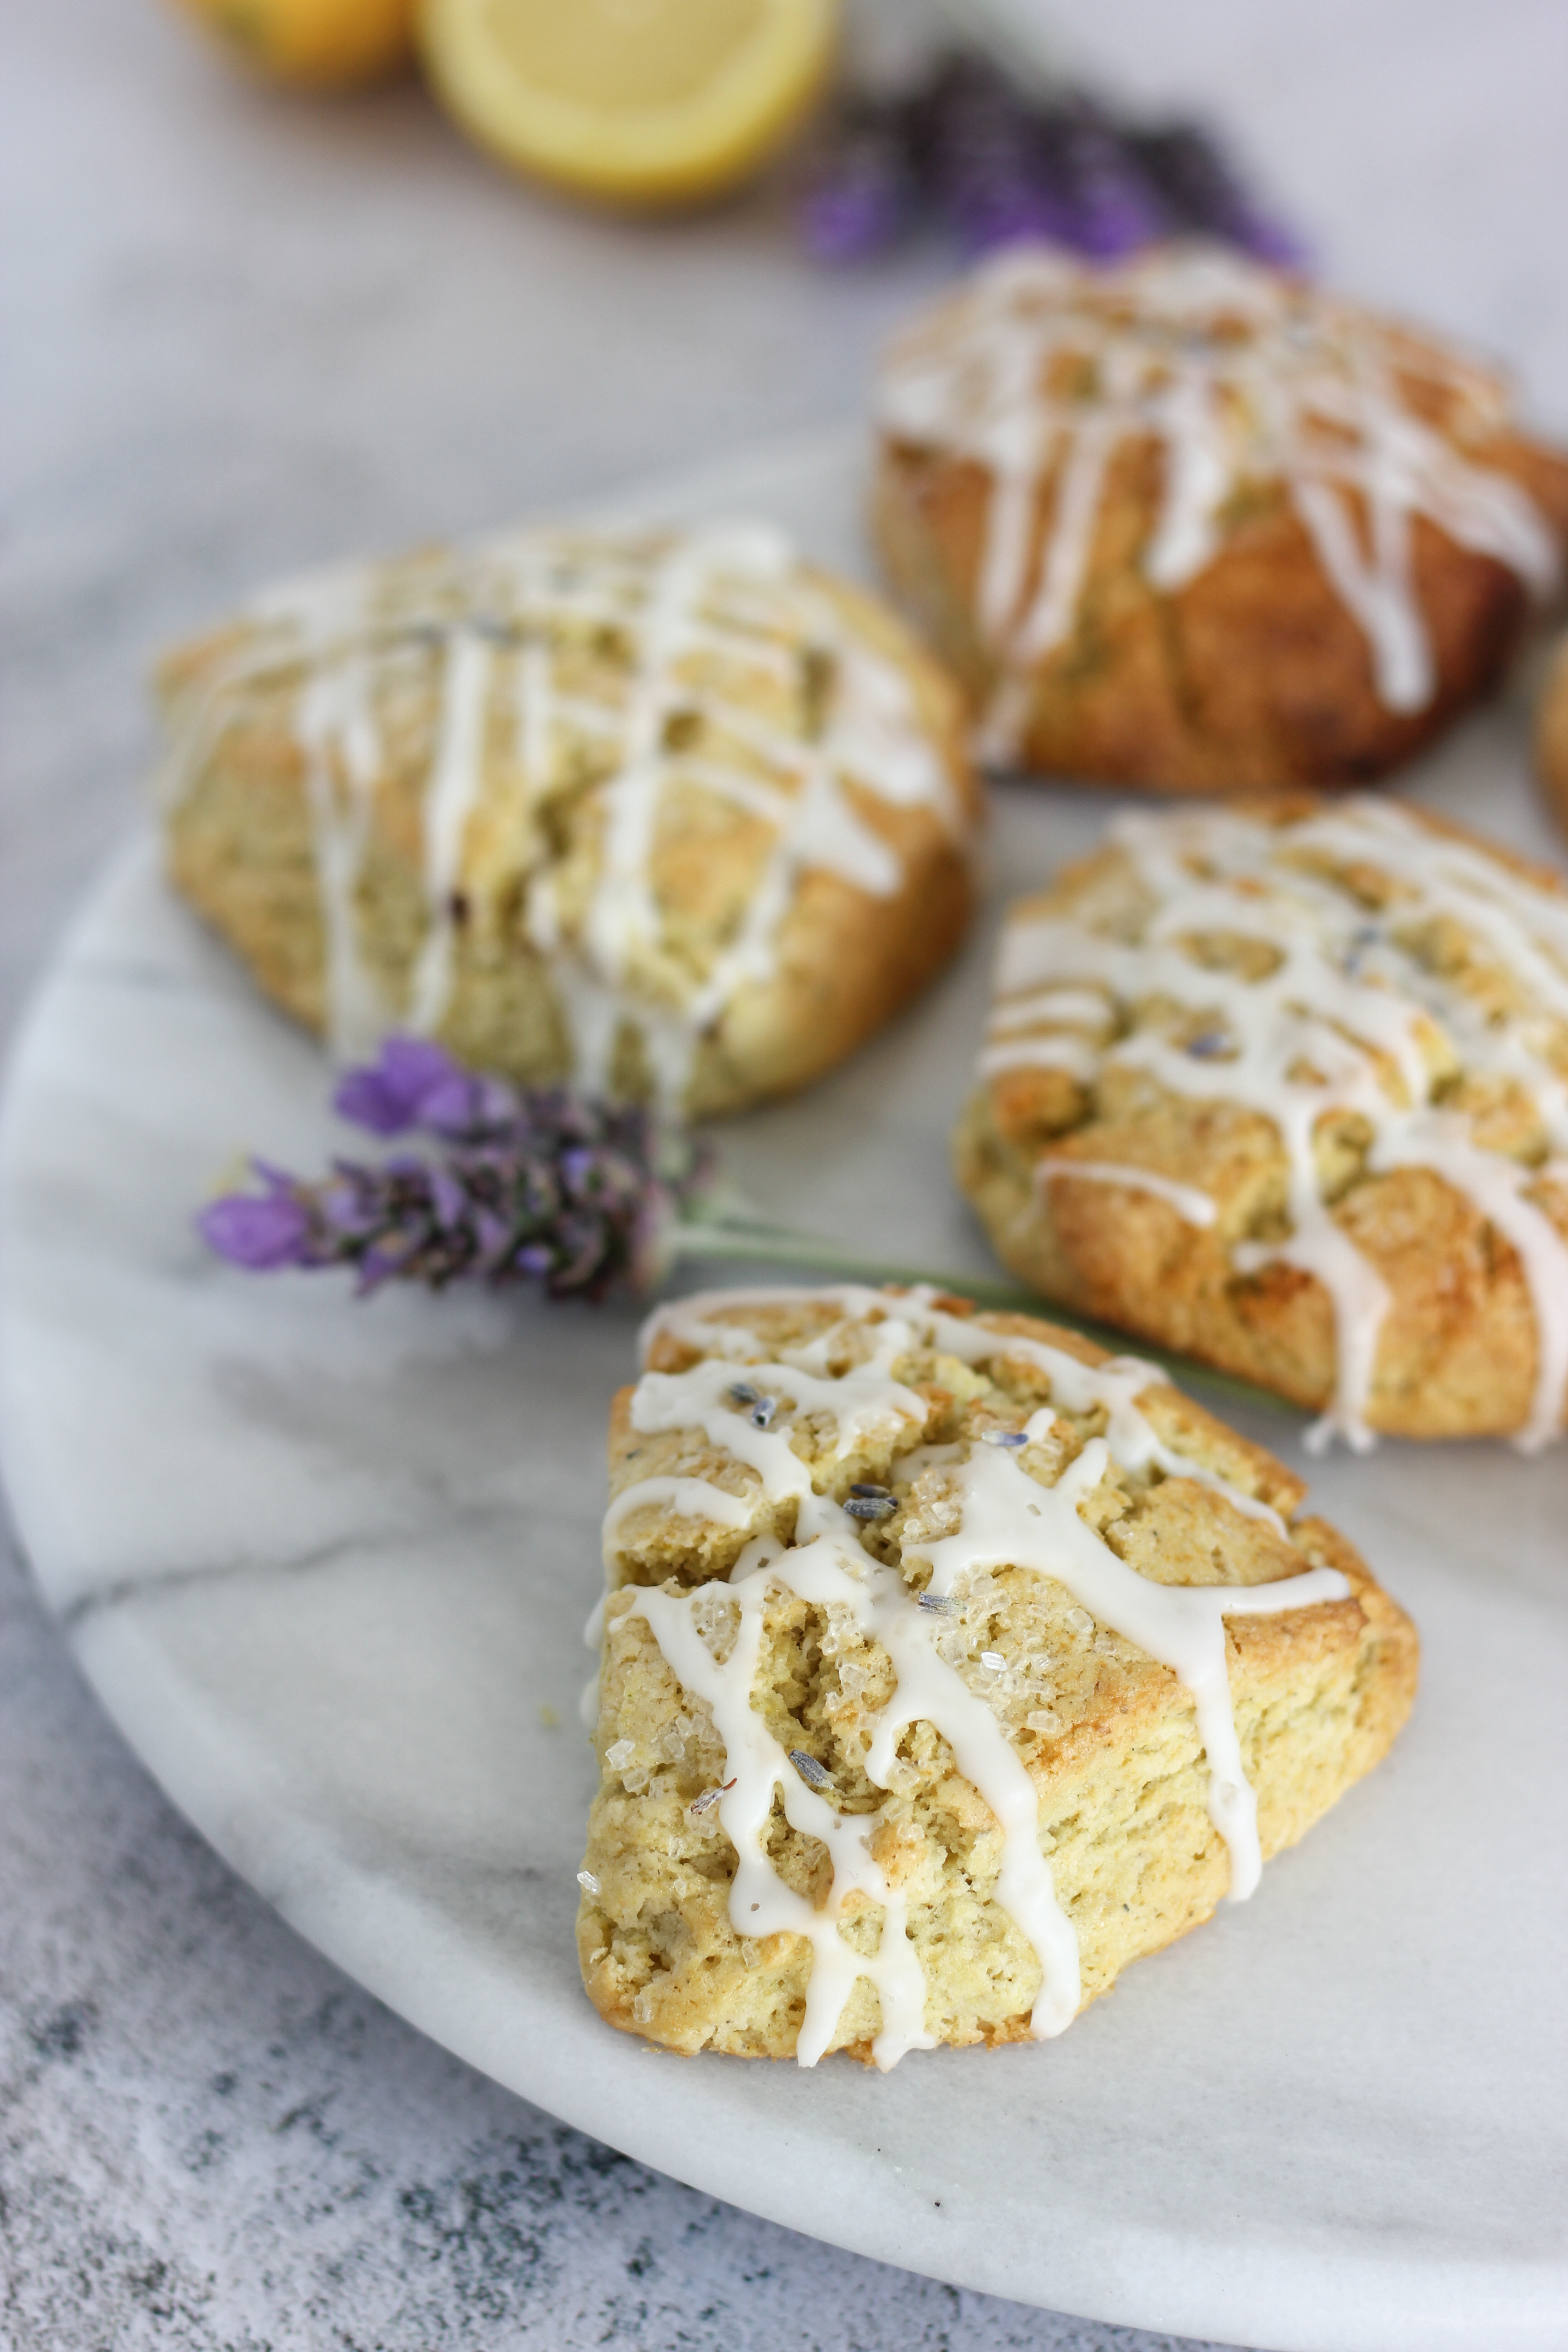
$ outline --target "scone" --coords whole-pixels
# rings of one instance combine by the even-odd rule
[[[1410,1707],[1417,1665],[1415,1631],[1339,1535],[1299,1512],[1303,1489],[1282,1465],[1206,1415],[1152,1370],[1025,1316],[985,1314],[932,1291],[714,1292],[661,1310],[646,1334],[646,1374],[614,1407],[596,1740],[604,1775],[590,1817],[578,1934],[585,1988],[608,2021],[673,2049],[816,2060],[837,2048],[889,2067],[910,2049],[1055,2035],[1125,1967],[1254,1889],[1263,1857],[1291,1843],[1384,1753]]]
[[[1364,1446],[1376,1430],[1421,1438],[1506,1433],[1532,1449],[1562,1431],[1568,1384],[1568,892],[1556,878],[1399,802],[1359,797],[1122,819],[1101,851],[1013,909],[1003,937],[979,1085],[956,1138],[956,1174],[1007,1265],[1043,1296],[1277,1391],[1325,1414],[1318,1428]]]
[[[227,628],[167,656],[159,681],[172,741],[162,790],[173,881],[237,949],[270,997],[352,1056],[393,1029],[437,1037],[465,1062],[532,1084],[562,1080],[706,1115],[797,1087],[838,1060],[889,1017],[951,955],[968,917],[977,803],[953,688],[898,622],[861,591],[804,566],[773,530],[737,524],[684,534],[546,530],[310,580],[264,598]]]
[[[1170,247],[1111,269],[1089,268],[1048,247],[1012,247],[921,317],[889,351],[875,393],[880,449],[874,520],[887,577],[968,685],[988,757],[1028,769],[1163,790],[1222,793],[1367,780],[1408,757],[1495,684],[1521,634],[1531,600],[1554,590],[1568,528],[1568,459],[1523,434],[1502,380],[1471,361],[1233,252],[1203,245]]]

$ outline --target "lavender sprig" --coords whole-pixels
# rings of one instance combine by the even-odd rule
[[[196,1216],[197,1230],[217,1255],[250,1272],[350,1268],[362,1296],[396,1280],[440,1290],[458,1281],[479,1281],[496,1290],[533,1283],[551,1297],[600,1299],[617,1288],[640,1296],[656,1287],[679,1258],[725,1258],[803,1267],[868,1285],[929,1285],[987,1307],[1037,1314],[1042,1301],[1013,1286],[868,1258],[834,1242],[752,1219],[725,1200],[709,1146],[638,1106],[608,1104],[563,1089],[520,1088],[469,1072],[429,1041],[392,1037],[374,1064],[345,1072],[332,1101],[342,1118],[388,1139],[421,1131],[437,1140],[437,1155],[395,1154],[377,1164],[335,1159],[326,1177],[303,1179],[258,1158],[251,1162],[258,1189],[218,1196]],[[1278,1397],[1143,1346],[1140,1355],[1255,1402],[1281,1406]],[[1052,1307],[1053,1317],[1118,1351],[1121,1336]],[[859,1490],[865,1516],[882,1516],[878,1490]],[[752,1414],[771,1418],[774,1400],[757,1396]]]
[[[479,1279],[499,1288],[533,1281],[552,1297],[601,1297],[618,1285],[643,1291],[658,1280],[679,1221],[695,1211],[711,1182],[711,1158],[705,1146],[634,1106],[605,1105],[558,1089],[517,1089],[466,1071],[429,1042],[396,1037],[384,1044],[377,1064],[346,1072],[333,1098],[339,1115],[384,1138],[424,1130],[445,1147],[436,1159],[399,1153],[376,1165],[338,1158],[325,1179],[302,1180],[258,1159],[252,1163],[261,1190],[222,1196],[200,1213],[198,1229],[216,1254],[252,1271],[350,1266],[365,1292],[396,1278],[440,1289],[458,1279]]]
[[[935,1283],[992,1304],[1026,1308],[1034,1303],[1017,1289],[864,1258],[830,1241],[777,1227],[742,1213],[721,1192],[709,1146],[637,1106],[608,1104],[562,1089],[524,1089],[469,1072],[429,1041],[392,1037],[374,1064],[345,1072],[332,1098],[339,1115],[384,1139],[422,1131],[437,1141],[436,1155],[395,1154],[376,1165],[336,1158],[325,1178],[303,1179],[258,1158],[250,1162],[258,1188],[214,1199],[195,1222],[216,1254],[251,1272],[350,1267],[363,1295],[396,1279],[439,1290],[461,1279],[501,1288],[534,1282],[553,1298],[652,1290],[678,1257],[731,1258],[813,1267],[868,1282]]]

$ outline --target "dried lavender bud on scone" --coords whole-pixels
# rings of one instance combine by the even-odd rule
[[[945,962],[967,922],[977,803],[954,689],[899,623],[863,592],[802,565],[771,529],[735,524],[687,534],[546,530],[307,581],[262,599],[228,629],[170,655],[159,677],[172,740],[163,793],[172,879],[238,950],[268,994],[353,1059],[393,1030],[437,1037],[466,1064],[535,1085],[561,1080],[698,1115],[733,1108],[810,1080],[872,1034]]]
[[[918,320],[889,352],[875,395],[881,449],[874,516],[887,577],[969,688],[987,757],[1029,770],[1173,791],[1230,792],[1366,780],[1407,759],[1498,681],[1526,625],[1531,603],[1557,587],[1568,520],[1568,457],[1528,437],[1501,378],[1470,360],[1217,246],[1175,246],[1114,269],[1089,270],[1047,247],[1009,249]]]
[[[1531,1450],[1562,1432],[1568,1388],[1568,889],[1555,877],[1402,803],[1356,798],[1122,819],[1101,851],[1013,909],[1003,938],[979,1086],[955,1139],[956,1173],[1005,1263],[1043,1296],[1268,1387],[1327,1416],[1320,1427],[1364,1446],[1376,1430],[1416,1437],[1508,1434]]]
[[[1299,1513],[1303,1488],[1280,1465],[1210,1418],[1152,1370],[1027,1317],[984,1313],[941,1294],[845,1288],[712,1293],[662,1309],[647,1328],[644,1379],[614,1407],[596,1741],[604,1776],[591,1812],[578,1933],[585,1987],[609,2021],[674,2049],[816,2060],[836,2048],[889,2067],[911,2047],[1026,2040],[1058,2033],[1131,1962],[1254,1889],[1263,1857],[1290,1843],[1384,1753],[1410,1708],[1417,1662],[1415,1631],[1339,1535]]]

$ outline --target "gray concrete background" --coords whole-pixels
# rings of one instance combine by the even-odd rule
[[[494,521],[855,412],[876,341],[946,260],[930,250],[841,278],[805,267],[770,191],[681,226],[626,226],[566,209],[504,180],[455,138],[413,83],[342,104],[290,103],[233,83],[152,0],[12,0],[0,15],[0,1029],[5,1033],[75,897],[134,821],[151,740],[141,680],[152,649],[280,569]],[[7,1545],[0,1553],[0,2342],[5,2351],[434,2352],[447,2347],[944,2347],[944,2352],[1152,2352],[1170,2340],[1026,2311],[823,2250],[648,2173],[531,2109],[431,2047],[304,1946],[184,1827],[97,1711]],[[1506,352],[1544,419],[1568,430],[1568,303],[1559,230],[1568,212],[1568,12],[1555,0],[1322,0],[1310,12],[1235,0],[1059,0],[1051,21],[1113,90],[1151,102],[1201,101],[1234,128],[1341,283]]]

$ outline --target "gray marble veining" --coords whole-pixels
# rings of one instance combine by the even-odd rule
[[[610,2344],[646,2352],[788,2346],[803,2352],[1154,2352],[1160,2339],[1047,2317],[838,2254],[693,2193],[555,2123],[426,2042],[301,1943],[170,1811],[83,1688],[52,1626],[8,1558],[0,1575],[0,1781],[7,1792],[0,1996],[0,2343],[23,2352],[468,2352],[530,2344],[571,2352]]]

